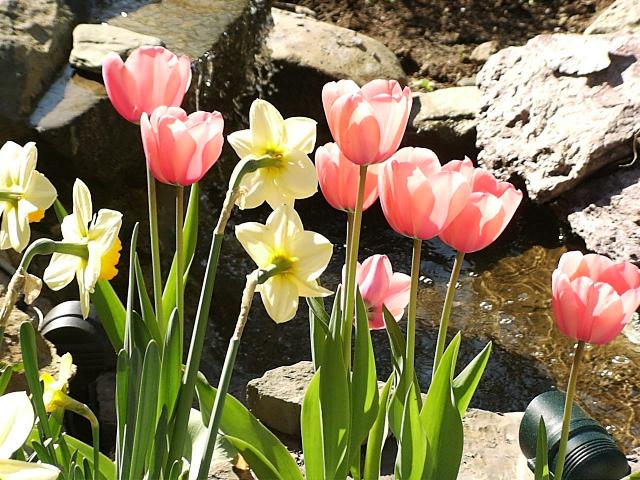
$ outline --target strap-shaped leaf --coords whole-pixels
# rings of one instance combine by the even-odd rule
[[[305,470],[308,478],[326,479],[324,464],[324,445],[322,433],[322,412],[320,406],[320,377],[321,371],[316,371],[307,387],[303,400],[301,414],[301,427],[303,450],[305,462]]]
[[[456,405],[452,385],[452,379],[461,338],[459,333],[451,342],[444,354],[428,391],[420,416],[429,444],[429,454],[426,469],[426,480],[456,480],[463,451],[463,428],[460,414]]]
[[[325,309],[322,297],[307,297],[307,301],[309,308],[309,317],[312,359],[315,371],[319,368],[321,359],[321,354],[324,350],[324,345],[327,335],[329,335],[329,316]]]
[[[161,336],[152,302],[147,291],[143,273],[138,254],[135,252],[134,259],[136,282],[141,310],[142,318],[150,334],[157,343],[161,344]]]
[[[303,480],[302,475],[294,459],[286,448],[275,435],[271,432],[258,420],[236,399],[231,395],[227,395],[221,419],[220,428],[224,435],[238,439],[244,442],[262,455],[285,480]],[[209,419],[217,391],[209,385],[206,379],[202,374],[198,373],[196,388],[204,424],[209,424]],[[250,467],[255,467],[249,461]]]
[[[420,413],[419,400],[420,394],[416,389],[415,384],[410,384],[405,398],[400,435],[398,441],[398,450],[395,468],[396,478],[399,480],[417,480],[422,478],[429,447],[428,438],[423,428],[420,418]]]
[[[169,418],[171,418],[179,393],[181,381],[182,364],[181,363],[181,345],[182,339],[179,334],[179,322],[176,308],[171,314],[162,356],[159,394],[158,413],[166,405]]]
[[[453,390],[460,416],[463,418],[471,401],[488,362],[492,349],[492,344],[490,341],[485,347],[463,370],[453,381]]]
[[[379,406],[376,419],[369,432],[365,460],[364,473],[364,478],[368,480],[377,480],[379,477],[381,462],[381,456],[383,447],[388,431],[387,412],[391,389],[393,382],[393,373],[385,384],[379,398]]]
[[[11,379],[13,372],[13,368],[9,365],[5,365],[0,374],[0,395],[4,394],[5,391]]]
[[[82,455],[84,461],[88,462],[93,469],[93,447],[77,439],[66,434],[62,434],[64,439],[71,450],[74,451],[73,455],[77,457],[78,453]],[[99,474],[101,479],[106,480],[116,480],[116,467],[114,462],[108,457],[103,454],[100,454],[100,469]]]
[[[538,430],[536,453],[535,466],[535,480],[549,480],[548,452],[547,435],[545,423],[543,417],[540,417],[539,429]]]

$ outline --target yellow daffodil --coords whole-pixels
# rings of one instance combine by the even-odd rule
[[[316,138],[316,121],[305,117],[293,117],[284,119],[278,110],[267,101],[257,99],[252,104],[250,110],[250,128],[232,133],[228,137],[228,141],[241,159],[270,157],[273,165],[261,168],[243,177],[240,187],[240,195],[236,203],[241,209],[254,208],[266,201],[273,209],[283,204],[292,205],[294,200],[310,197],[317,192],[317,176],[314,165],[307,154],[312,152]]]
[[[64,243],[81,247],[81,255],[62,253],[54,253],[49,264],[44,273],[43,279],[52,290],[60,290],[71,282],[76,276],[79,288],[82,314],[86,318],[89,312],[90,294],[94,292],[97,280],[109,280],[117,274],[116,266],[120,256],[121,244],[118,236],[122,221],[122,213],[108,209],[101,209],[94,218],[90,192],[85,184],[77,178],[73,188],[73,213],[64,218],[61,227]]]
[[[2,219],[0,230],[0,250],[12,248],[20,253],[30,241],[30,223],[40,221],[44,215],[44,211],[50,207],[56,199],[57,193],[55,188],[47,178],[35,169],[37,161],[37,150],[34,142],[27,143],[24,147],[10,141],[4,144],[0,150],[0,212]]]
[[[43,401],[47,412],[50,413],[58,409],[64,403],[64,399],[68,390],[68,383],[73,373],[73,362],[71,354],[67,352],[61,358],[59,365],[58,378],[56,379],[50,374],[45,372],[40,375],[40,380],[44,383]]]
[[[300,296],[307,297],[327,296],[333,293],[318,285],[317,279],[326,268],[332,255],[333,246],[323,235],[310,231],[305,231],[297,212],[291,207],[285,204],[273,211],[265,224],[250,222],[238,225],[235,230],[236,237],[260,269],[276,272],[257,288],[268,313],[275,322],[280,323],[290,320],[296,313]]]
[[[27,394],[23,391],[10,393],[0,396],[0,410],[3,414],[0,418],[0,479],[7,480],[56,480],[61,472],[55,467],[47,464],[33,463],[10,459],[13,453],[22,447],[32,430],[35,418],[33,408]]]

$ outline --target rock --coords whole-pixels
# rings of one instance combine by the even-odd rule
[[[471,60],[478,63],[483,63],[487,61],[490,56],[498,51],[499,45],[498,41],[493,40],[482,43],[475,47],[470,56]]]
[[[458,478],[462,480],[508,480],[533,478],[526,465],[526,460],[520,452],[518,441],[518,431],[522,413],[513,413],[501,414],[475,409],[469,409],[463,421],[465,444],[460,473]],[[247,387],[247,404],[252,413],[266,425],[281,432],[296,436],[300,436],[300,423],[299,419],[304,392],[313,374],[312,362],[300,362],[294,365],[279,367],[266,372],[261,378],[250,381]]]
[[[481,100],[479,90],[474,86],[467,86],[442,89],[427,93],[414,93],[412,109],[404,143],[413,146],[423,146],[433,149],[443,161],[447,161],[456,158],[462,158],[466,155],[474,157],[476,134],[476,116],[480,110]]]
[[[606,176],[592,179],[565,195],[558,203],[560,213],[566,216],[573,232],[583,239],[588,249],[597,253],[606,255],[617,261],[630,261],[640,265],[640,231],[638,227],[640,223],[640,167],[622,168]]]
[[[585,30],[585,34],[601,34],[617,32],[624,33],[640,33],[640,3],[636,0],[616,0],[599,14],[589,26]]]
[[[564,34],[536,36],[524,46],[507,48],[491,56],[476,78],[482,95],[482,107],[477,129],[477,146],[482,149],[479,155],[480,164],[494,171],[504,179],[520,179],[524,181],[529,197],[538,203],[544,203],[571,189],[588,176],[607,164],[618,162],[628,154],[629,142],[637,128],[637,119],[640,115],[640,98],[637,94],[640,84],[640,36],[623,35],[613,36],[591,36]]]
[[[70,34],[73,27],[74,17],[64,0],[7,0],[0,2],[0,71],[2,75],[0,79],[0,135],[1,144],[13,137],[27,118],[36,101],[67,57],[71,42]]]
[[[76,68],[93,72],[100,73],[102,69],[102,62],[109,52],[116,52],[125,60],[133,50],[141,46],[164,45],[163,41],[156,37],[141,34],[122,28],[106,24],[80,24],[73,30],[73,48],[70,54],[69,63]]]
[[[634,449],[627,457],[631,467],[631,473],[633,473],[640,472],[640,447]]]
[[[406,76],[395,54],[379,41],[354,31],[331,24],[315,20],[307,16],[272,8],[274,26],[267,40],[267,45],[271,52],[271,59],[276,69],[272,81],[278,90],[273,96],[273,100],[276,105],[290,105],[292,98],[296,99],[295,111],[286,111],[286,116],[302,114],[319,120],[324,118],[321,100],[321,89],[325,82],[342,79],[351,79],[360,85],[377,78],[397,79],[405,85]]]

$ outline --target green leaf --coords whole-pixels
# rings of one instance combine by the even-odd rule
[[[310,334],[312,359],[315,371],[319,368],[321,359],[321,354],[324,350],[325,339],[329,333],[329,316],[325,309],[322,297],[307,297],[307,301],[309,309]]]
[[[136,282],[139,298],[142,315],[142,318],[149,332],[155,341],[160,344],[162,343],[161,336],[154,310],[154,308],[145,285],[144,276],[138,254],[135,252],[134,259]]]
[[[536,458],[535,465],[535,480],[549,480],[548,454],[547,437],[545,422],[543,417],[540,417],[540,420],[537,438]]]
[[[341,326],[342,312],[341,308],[342,292],[340,285],[336,291],[336,292],[329,322],[329,329],[333,338],[337,338],[341,333]]]
[[[0,395],[4,394],[5,391],[11,379],[13,372],[13,371],[12,367],[7,365],[3,368],[1,373],[0,374]]]
[[[381,461],[381,455],[383,447],[387,434],[387,409],[391,388],[393,381],[393,373],[385,384],[380,395],[378,412],[374,423],[369,432],[366,451],[364,471],[364,478],[368,480],[377,480],[379,477]]]
[[[116,376],[115,399],[117,426],[118,430],[117,434],[116,451],[117,449],[116,458],[120,459],[125,436],[125,428],[127,416],[127,408],[129,373],[129,359],[126,351],[123,348],[118,354],[116,368]]]
[[[378,408],[379,397],[375,359],[370,333],[366,307],[358,289],[356,296],[356,328],[353,371],[351,385],[351,419],[350,444],[351,462],[360,461],[361,446],[376,419]]]
[[[132,313],[131,318],[133,337],[134,341],[134,345],[139,346],[146,346],[152,339],[152,337],[147,327],[147,326],[138,312],[134,310]]]
[[[135,345],[132,319],[134,307],[134,298],[136,285],[135,280],[135,264],[134,260],[136,255],[137,241],[139,230],[139,223],[136,223],[133,229],[130,242],[130,253],[128,277],[128,283],[126,304],[125,317],[125,340],[124,348],[129,352],[133,351]],[[146,344],[138,344],[141,349],[146,347]]]
[[[156,410],[160,372],[160,359],[157,344],[152,339],[149,343],[145,352],[139,388],[140,387],[137,407],[136,420],[131,463],[131,473],[130,478],[142,478],[147,454],[147,450],[150,446],[149,433],[155,431],[156,417]]]
[[[398,450],[395,468],[396,478],[400,480],[410,480],[422,478],[429,447],[429,443],[420,418],[420,409],[419,402],[420,392],[417,391],[415,385],[411,384],[408,389],[404,403],[401,431],[398,441]]]
[[[73,437],[63,433],[63,438],[71,449],[81,454],[88,463],[93,467],[93,447]],[[103,454],[100,454],[100,469],[99,473],[101,478],[105,480],[116,480],[116,467],[114,462],[108,457]]]
[[[479,383],[489,359],[492,349],[492,344],[490,341],[485,347],[463,370],[453,381],[453,390],[457,407],[462,418],[464,416]]]
[[[241,440],[263,456],[285,480],[303,480],[302,475],[294,459],[286,448],[275,435],[271,432],[258,420],[236,399],[232,395],[227,395],[221,417],[220,429],[225,436]],[[208,424],[216,393],[216,389],[210,386],[202,374],[198,373],[196,388],[200,404],[200,408],[204,423]]]
[[[307,387],[303,400],[301,414],[301,430],[306,476],[310,478],[325,479],[324,459],[325,457],[324,448],[324,444],[322,436],[322,413],[320,407],[320,371],[316,371]]]
[[[98,316],[109,339],[116,352],[123,346],[125,318],[125,308],[108,281],[104,280],[99,280],[96,284],[94,293],[91,296],[91,301],[96,309]],[[54,204],[54,209],[59,222],[61,223],[68,214],[66,210],[60,201],[57,198]]]
[[[224,438],[235,447],[250,466],[252,471],[259,480],[288,480],[289,477],[283,475],[276,469],[274,465],[270,463],[264,454],[252,445],[238,438],[226,435]],[[308,479],[313,477],[307,476]]]
[[[154,435],[154,440],[149,463],[148,479],[161,478],[161,470],[166,458],[168,451],[167,435],[168,427],[168,418],[166,406],[163,406],[159,416]]]
[[[451,342],[446,350],[434,376],[421,411],[420,416],[429,444],[429,456],[426,471],[426,480],[456,480],[462,455],[463,443],[463,431],[461,417],[455,402],[452,385],[452,379],[461,338],[459,333]]]
[[[179,334],[180,325],[177,313],[177,309],[173,309],[170,319],[162,357],[160,384],[159,392],[160,398],[158,405],[159,411],[163,406],[167,406],[169,417],[171,418],[178,397],[181,381],[182,364],[181,353],[180,349],[182,340]]]
[[[184,220],[183,233],[185,259],[184,263],[185,267],[184,277],[185,283],[194,257],[197,240],[198,232],[199,198],[199,185],[196,183],[191,186],[189,200]],[[170,312],[176,307],[176,289],[177,259],[175,254],[172,263],[162,296],[163,312]]]

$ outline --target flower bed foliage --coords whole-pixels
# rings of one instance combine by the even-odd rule
[[[239,157],[215,228],[188,351],[184,334],[184,284],[194,257],[198,219],[198,182],[217,163],[223,144],[223,118],[219,112],[185,112],[180,106],[191,79],[189,58],[179,58],[162,47],[142,47],[124,62],[114,54],[104,63],[103,74],[110,100],[124,119],[140,125],[148,172],[149,227],[153,283],[148,291],[136,250],[139,225],[129,239],[128,296],[122,302],[108,283],[119,269],[121,213],[107,209],[94,210],[89,189],[80,179],[75,180],[71,213],[67,213],[50,182],[36,170],[37,147],[9,142],[0,150],[1,247],[24,252],[0,313],[0,329],[21,292],[29,302],[37,296],[42,282],[27,271],[35,255],[52,255],[42,280],[54,291],[76,281],[84,317],[92,301],[118,357],[116,383],[117,435],[115,461],[99,453],[99,422],[88,407],[70,397],[67,386],[73,360],[66,354],[59,378],[38,374],[33,327],[27,322],[20,327],[24,364],[31,396],[21,391],[0,396],[0,479],[205,479],[216,448],[241,454],[259,479],[302,479],[302,472],[283,444],[227,392],[238,348],[257,292],[272,320],[285,323],[295,317],[301,296],[308,303],[314,375],[303,400],[301,420],[306,478],[312,479],[379,478],[382,445],[390,432],[398,446],[395,478],[445,480],[457,477],[463,449],[462,420],[492,352],[490,343],[466,366],[456,369],[460,332],[447,344],[447,327],[463,256],[487,247],[504,231],[521,201],[522,193],[466,159],[441,166],[435,153],[425,148],[399,148],[411,107],[411,92],[394,81],[376,80],[361,87],[349,80],[327,83],[321,95],[334,142],[316,149],[315,166],[309,157],[315,148],[316,121],[302,117],[284,119],[273,105],[258,99],[251,104],[249,128],[226,137]],[[553,278],[553,309],[561,332],[578,341],[568,392],[566,412],[570,411],[577,369],[584,343],[606,343],[616,336],[640,304],[640,271],[629,263],[616,264],[603,257],[572,252],[563,256]],[[240,312],[216,389],[198,371],[226,223],[235,207],[250,209],[266,203],[273,209],[265,222],[249,222],[236,226],[235,235],[257,267],[247,274]],[[422,241],[437,237],[458,251],[442,312],[431,384],[419,386],[415,371],[416,302]],[[346,213],[348,232],[343,282],[334,294],[321,285],[321,276],[332,257],[333,245],[319,233],[305,230],[294,201],[314,195],[319,185],[329,204]],[[411,275],[395,272],[387,256],[378,254],[358,262],[361,215],[378,197],[389,226],[412,241]],[[157,181],[176,186],[176,233],[173,263],[166,278],[161,273],[155,188]],[[387,329],[394,369],[380,392],[369,329]],[[40,220],[52,204],[62,226],[62,240],[40,239],[30,244],[30,223]],[[93,446],[86,445],[63,432],[61,419],[65,409],[85,417],[92,424]],[[536,477],[548,479],[546,433],[540,436]],[[565,422],[560,450],[551,467],[561,479],[569,423]],[[13,370],[8,366],[0,376],[0,394],[4,391]],[[397,326],[407,309],[407,335]],[[333,295],[333,306],[328,310],[323,298]],[[185,187],[191,187],[185,209]]]

